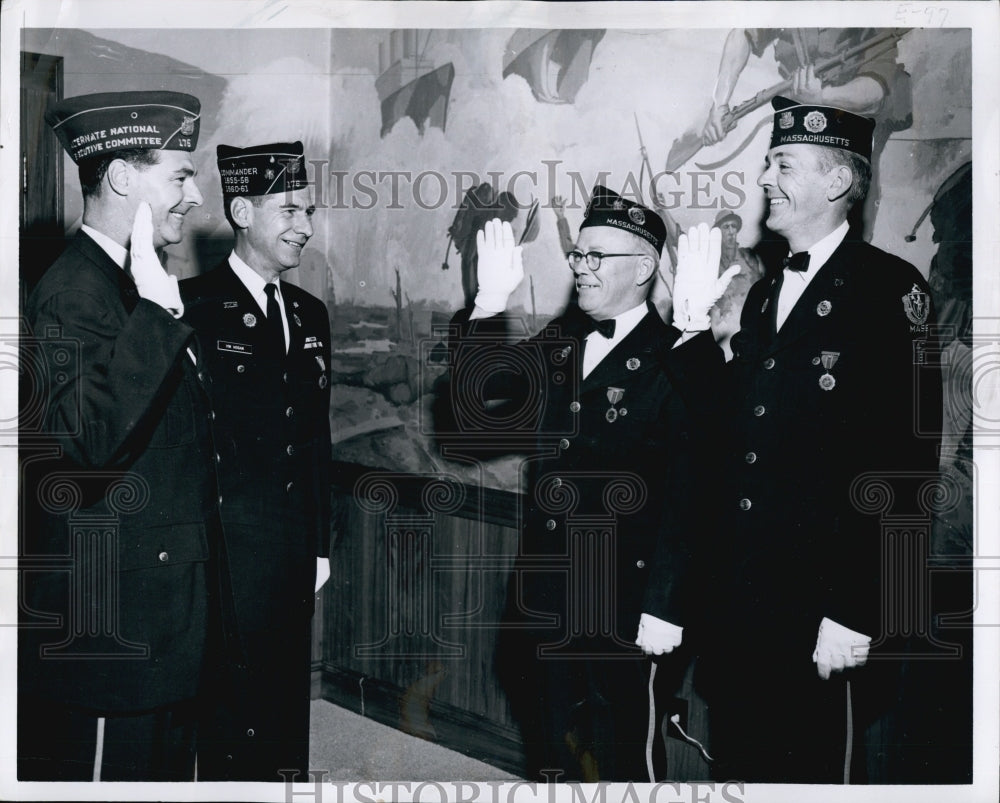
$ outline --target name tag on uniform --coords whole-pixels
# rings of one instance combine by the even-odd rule
[[[244,354],[252,354],[252,346],[248,344],[244,344],[219,340],[221,341],[217,341],[217,350],[225,352]]]

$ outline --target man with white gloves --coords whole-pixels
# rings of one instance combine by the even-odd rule
[[[506,611],[498,645],[498,671],[522,730],[527,756],[527,776],[533,780],[651,781],[646,741],[660,730],[649,725],[664,713],[651,710],[651,657],[669,653],[680,645],[692,605],[687,582],[693,542],[702,537],[698,498],[705,484],[710,452],[707,429],[724,363],[710,333],[683,332],[702,323],[696,307],[710,308],[732,274],[718,278],[719,238],[704,229],[682,239],[678,280],[690,297],[688,307],[678,313],[676,328],[665,325],[647,299],[665,238],[665,226],[657,213],[597,186],[567,264],[575,279],[575,302],[537,335],[512,345],[504,342],[509,329],[508,300],[523,278],[522,260],[509,225],[492,220],[479,235],[479,288],[474,307],[456,314],[451,343],[454,418],[467,442],[476,439],[487,451],[526,453],[521,545],[510,578]],[[489,404],[502,398],[507,404],[497,409]]]
[[[42,364],[36,399],[40,412],[33,429],[22,419],[21,447],[41,450],[27,459],[22,479],[21,626],[19,633],[19,776],[21,780],[193,780],[198,702],[206,660],[219,647],[227,602],[219,568],[223,551],[209,400],[193,346],[193,329],[179,319],[183,311],[176,280],[165,273],[154,249],[181,241],[186,213],[201,204],[191,153],[198,140],[200,101],[186,94],[159,91],[97,94],[66,99],[52,107],[45,117],[79,168],[84,199],[83,228],[43,276],[27,301],[25,315],[38,344],[23,344],[27,364]]]
[[[732,339],[730,435],[717,535],[707,548],[706,637],[699,659],[699,684],[709,703],[714,773],[719,780],[846,783],[865,761],[866,749],[854,739],[899,693],[892,680],[877,692],[872,682],[885,680],[896,665],[875,661],[876,649],[921,613],[900,606],[899,589],[915,588],[919,579],[894,563],[879,515],[930,517],[917,506],[935,479],[941,392],[933,342],[933,313],[928,286],[914,266],[858,240],[847,224],[850,208],[864,199],[870,178],[873,121],[840,109],[776,98],[773,135],[759,184],[766,194],[767,227],[788,239],[788,255],[751,288],[743,308],[740,331]],[[884,757],[886,750],[871,749],[868,758]]]

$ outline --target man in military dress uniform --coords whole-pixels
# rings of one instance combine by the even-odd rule
[[[849,210],[864,199],[869,180],[873,121],[840,109],[796,102],[775,98],[774,129],[760,184],[767,196],[768,227],[788,240],[789,255],[752,288],[743,307],[740,332],[733,337],[734,425],[720,533],[707,556],[715,579],[705,595],[713,604],[703,665],[712,724],[712,746],[718,778],[778,782],[843,782],[864,763],[865,750],[853,740],[873,714],[873,681],[899,665],[865,660],[890,646],[885,636],[901,624],[892,617],[897,593],[884,569],[882,522],[871,510],[881,493],[892,495],[892,515],[911,515],[923,483],[933,482],[940,425],[940,377],[934,365],[933,313],[927,284],[913,265],[847,235]],[[888,703],[896,689],[882,690]]]
[[[329,419],[329,319],[324,303],[281,277],[300,264],[302,250],[312,235],[313,198],[306,177],[301,141],[242,148],[219,145],[217,154],[226,215],[236,234],[234,249],[225,263],[203,275],[181,282],[187,321],[194,326],[211,374],[223,502],[221,510],[229,547],[238,631],[248,663],[231,667],[219,678],[218,706],[199,746],[199,776],[206,780],[284,780],[278,770],[307,771],[312,618],[315,591],[329,576],[329,466],[331,454]]]
[[[24,452],[20,654],[18,771],[21,780],[193,780],[196,703],[211,634],[219,623],[217,558],[221,549],[214,456],[204,370],[195,358],[193,329],[180,319],[183,309],[175,278],[165,274],[154,249],[181,241],[186,213],[202,203],[191,155],[199,135],[200,102],[181,92],[152,91],[97,94],[66,99],[50,109],[45,118],[78,166],[84,201],[83,226],[61,257],[46,271],[28,300],[25,315],[38,343],[24,342],[24,365],[44,365],[42,386],[33,388],[45,405],[36,430],[22,421],[21,448],[48,447],[49,458]]]
[[[577,301],[538,335],[514,345],[504,345],[507,300],[524,275],[509,224],[492,220],[479,235],[479,287],[474,306],[457,314],[451,343],[456,419],[468,442],[478,437],[486,448],[528,452],[520,549],[512,571],[497,657],[501,677],[524,735],[529,779],[650,781],[646,740],[651,731],[651,662],[645,655],[663,655],[680,645],[689,605],[685,588],[691,541],[699,537],[695,503],[703,476],[702,420],[717,390],[710,381],[724,366],[710,334],[702,334],[680,351],[671,350],[683,333],[663,323],[647,298],[666,235],[663,221],[655,212],[597,186],[568,262],[574,275]],[[718,280],[718,237],[712,260],[702,260],[712,305],[732,273]],[[491,419],[490,400],[508,400],[496,419]]]

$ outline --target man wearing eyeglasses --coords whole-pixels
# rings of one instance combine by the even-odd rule
[[[700,526],[693,503],[705,473],[704,415],[711,407],[714,377],[724,363],[708,331],[679,350],[671,349],[685,335],[663,323],[647,299],[666,235],[664,223],[654,211],[597,186],[574,247],[567,256],[575,287],[575,302],[534,337],[510,346],[499,341],[508,333],[507,300],[524,275],[510,225],[492,220],[479,235],[479,287],[474,306],[454,317],[458,335],[451,340],[453,397],[459,426],[494,450],[527,453],[520,549],[512,571],[498,649],[499,673],[522,731],[530,780],[652,781],[656,774],[647,740],[659,735],[659,713],[651,708],[654,671],[648,656],[663,656],[680,646],[689,608],[685,587],[690,546]],[[718,279],[719,239],[716,233],[712,255],[706,226],[703,238],[682,238],[681,275],[703,268],[688,289],[720,295],[732,272]],[[491,418],[490,402],[506,399],[502,414]],[[661,679],[677,669],[665,664]]]

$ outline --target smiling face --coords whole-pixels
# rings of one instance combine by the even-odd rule
[[[202,203],[203,198],[194,181],[195,170],[190,153],[183,151],[161,150],[156,152],[159,158],[152,166],[130,165],[134,179],[134,192],[129,192],[129,201],[137,207],[139,202],[144,201],[150,205],[152,213],[154,247],[159,248],[169,244],[180,242],[183,236],[183,226],[186,213]]]
[[[246,226],[241,229],[247,252],[241,255],[248,265],[262,275],[272,276],[299,265],[303,248],[313,234],[312,219],[315,210],[311,188],[306,188],[263,196],[256,205],[245,198]]]
[[[579,308],[597,320],[612,318],[642,303],[648,294],[649,280],[655,267],[651,256],[620,256],[605,258],[597,271],[590,270],[584,258],[574,270],[575,282]],[[627,232],[607,226],[590,226],[581,230],[575,248],[584,253],[595,251],[603,253],[633,253],[642,251],[644,241]]]
[[[825,169],[815,146],[801,143],[778,145],[769,150],[765,163],[765,169],[756,183],[765,190],[768,209],[767,227],[788,239],[794,250],[804,250],[832,231],[839,206],[832,201],[839,196],[839,188],[832,185],[836,180],[832,170]]]

